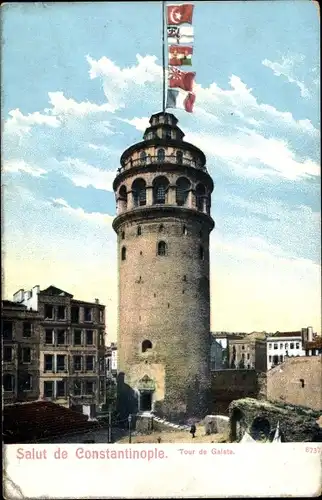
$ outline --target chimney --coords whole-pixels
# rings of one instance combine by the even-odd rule
[[[308,332],[307,337],[308,335],[308,340],[309,342],[313,341],[313,327],[309,326],[307,329]]]
[[[98,304],[99,304],[99,299],[97,298],[95,298],[95,303]]]

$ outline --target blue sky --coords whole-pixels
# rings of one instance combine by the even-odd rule
[[[116,239],[111,226],[115,211],[115,201],[111,186],[122,150],[141,139],[148,117],[161,108],[161,2],[63,3],[62,4],[8,4],[3,7],[3,79],[2,110],[3,128],[4,241],[5,255],[4,264],[5,294],[9,296],[18,289],[54,284],[84,299],[92,300],[98,296],[107,307],[107,329],[112,340],[116,336],[117,294]],[[212,329],[241,331],[297,329],[310,325],[320,332],[320,181],[319,22],[316,4],[308,0],[271,2],[195,2],[193,24],[195,31],[193,69],[196,73],[196,106],[192,115],[178,109],[176,113],[187,139],[205,151],[209,171],[216,182],[211,211],[217,225],[211,239],[211,259]]]

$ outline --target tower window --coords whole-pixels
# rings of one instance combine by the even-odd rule
[[[165,150],[161,148],[162,149],[158,149],[157,154],[157,158],[159,162],[163,162],[165,159]]]
[[[186,204],[188,197],[189,191],[191,187],[191,184],[189,180],[183,177],[177,180],[176,185],[176,201],[177,205],[182,206]]]
[[[147,158],[147,155],[145,151],[141,151],[140,156],[140,162],[145,163]]]
[[[121,239],[124,240],[125,238],[125,233],[123,230],[121,234]]]
[[[161,256],[165,256],[167,252],[167,245],[164,241],[160,241],[158,244],[158,255]]]
[[[187,235],[187,230],[186,226],[183,226],[182,230],[182,234],[185,235]]]
[[[132,189],[134,206],[136,207],[138,206],[142,206],[146,205],[146,184],[144,180],[142,179],[137,179],[133,182],[132,187]]]
[[[164,230],[164,226],[162,223],[159,227],[159,232],[163,232]]]
[[[203,211],[204,204],[204,200],[206,193],[206,191],[204,185],[200,184],[198,184],[196,190],[196,206],[198,210]]]
[[[146,352],[148,349],[152,349],[153,346],[151,341],[149,340],[144,340],[142,343],[141,347],[142,353]]]
[[[138,226],[137,230],[137,234],[139,237],[142,233],[142,231],[141,226]]]
[[[200,260],[204,260],[204,249],[201,245],[199,248],[199,256]]]
[[[166,202],[166,196],[169,183],[168,179],[165,177],[158,177],[154,180],[153,185],[153,200],[154,204],[165,204]]]
[[[183,162],[183,152],[179,150],[176,153],[176,157],[177,163],[182,164]]]
[[[121,257],[122,261],[126,260],[126,247],[122,247],[121,253]]]

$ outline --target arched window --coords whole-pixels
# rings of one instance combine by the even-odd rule
[[[148,349],[152,349],[153,346],[151,341],[149,340],[144,340],[141,345],[141,347],[142,353],[146,352]]]
[[[119,190],[119,205],[121,209],[122,210],[126,210],[127,206],[127,190],[125,185],[122,185]]]
[[[122,230],[121,237],[122,240],[125,239],[125,232],[123,231]]]
[[[138,206],[142,206],[146,205],[146,184],[144,180],[142,179],[137,179],[133,182],[132,187],[132,189],[134,206],[136,207]]]
[[[161,256],[165,256],[167,252],[167,245],[164,241],[160,241],[158,244],[158,255]]]
[[[200,260],[204,260],[204,250],[203,246],[200,246],[199,249],[199,256]]]
[[[191,187],[191,184],[189,180],[183,177],[182,177],[177,180],[176,187],[176,202],[178,206],[183,206],[187,202],[189,191]]]
[[[142,233],[142,231],[141,226],[138,226],[137,230],[137,234],[139,237]]]
[[[157,154],[157,158],[159,162],[163,162],[165,159],[165,150],[161,148],[162,149],[158,149]]]
[[[159,227],[159,232],[163,232],[164,230],[164,226],[162,223]]]
[[[183,235],[187,235],[187,229],[185,225],[184,225],[182,229],[182,233]]]
[[[146,161],[147,155],[145,151],[141,151],[140,156],[140,161],[141,163],[145,163]]]
[[[168,190],[169,183],[168,179],[164,177],[158,177],[154,180],[153,185],[153,203],[156,204],[165,204],[166,202],[167,188]]]
[[[121,257],[122,261],[126,260],[126,247],[123,246],[121,252]]]
[[[196,188],[196,206],[198,210],[203,211],[204,203],[204,199],[206,194],[206,190],[204,185],[202,184],[198,184]]]
[[[177,163],[182,164],[183,160],[183,152],[179,150],[177,150],[176,153],[176,157]]]

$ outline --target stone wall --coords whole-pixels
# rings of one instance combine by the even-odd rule
[[[322,410],[322,361],[321,356],[312,356],[308,357],[298,357],[286,358],[284,363],[273,368],[267,372],[267,399],[273,402],[277,401],[314,409],[315,410]]]
[[[230,369],[225,369],[212,372],[211,379],[211,389],[210,410],[212,414],[217,414],[228,415],[228,408],[230,403],[234,400],[247,397],[251,397],[255,398],[260,397],[265,397],[265,385],[263,385],[265,380],[265,375],[254,370],[240,369],[236,370]]]
[[[239,441],[246,430],[255,440],[264,439],[270,441],[273,439],[278,423],[282,442],[322,442],[322,430],[317,422],[322,412],[301,408],[295,406],[256,400],[251,398],[245,398],[239,400],[233,401],[229,407],[230,427],[230,442]]]

